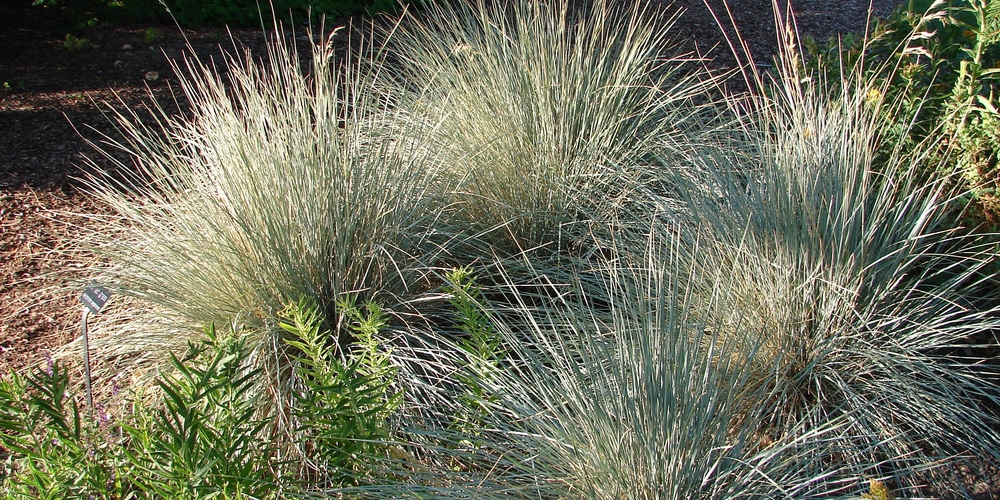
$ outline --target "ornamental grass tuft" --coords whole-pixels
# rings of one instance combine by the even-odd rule
[[[100,260],[91,268],[102,283],[122,295],[128,305],[102,319],[95,343],[99,359],[147,368],[200,337],[198,325],[215,324],[222,331],[248,336],[250,353],[273,403],[288,396],[293,378],[277,315],[288,301],[306,298],[317,304],[332,333],[329,349],[339,350],[351,340],[351,333],[337,330],[336,301],[350,293],[363,302],[376,296],[387,301],[420,284],[416,270],[429,253],[426,222],[439,211],[435,170],[425,148],[405,139],[414,121],[404,118],[400,94],[378,80],[380,49],[370,44],[344,56],[336,53],[332,34],[312,45],[310,54],[299,54],[288,35],[277,32],[262,56],[233,52],[224,58],[225,73],[209,62],[190,57],[175,63],[175,74],[188,106],[188,114],[176,116],[155,105],[146,118],[129,109],[111,115],[123,139],[107,138],[100,151],[113,162],[120,151],[129,154],[133,163],[108,174],[93,168],[86,181],[90,192],[113,211],[111,216],[101,216],[87,242]]]
[[[630,204],[641,178],[639,168],[655,138],[685,128],[700,108],[691,102],[713,79],[706,73],[692,71],[668,40],[675,17],[642,1],[623,4],[600,0],[577,6],[567,2],[475,2],[438,2],[398,25],[389,43],[400,60],[400,78],[422,95],[420,113],[434,123],[424,141],[436,145],[448,174],[455,180],[459,223],[494,235],[488,241],[496,250],[515,251],[559,241],[560,230],[575,222],[604,218]]]
[[[818,75],[799,73],[803,65],[790,40],[774,76],[756,78],[761,89],[744,101],[733,100],[729,111],[741,126],[741,139],[696,160],[703,175],[689,185],[690,213],[697,225],[689,239],[700,243],[696,251],[685,252],[692,269],[729,269],[727,277],[702,284],[704,298],[691,302],[696,309],[712,304],[734,316],[714,334],[728,343],[745,343],[748,348],[735,350],[742,361],[716,356],[726,367],[743,366],[753,394],[764,398],[740,398],[750,408],[760,401],[776,410],[752,422],[762,434],[781,440],[800,424],[812,429],[844,417],[850,422],[837,461],[854,466],[869,464],[871,477],[892,477],[901,487],[914,487],[919,473],[969,454],[996,457],[1000,443],[994,406],[1000,402],[997,366],[982,361],[997,346],[996,238],[959,227],[954,203],[961,195],[945,177],[928,180],[919,176],[938,145],[930,142],[912,148],[884,133],[894,104],[880,101],[886,90],[875,88],[860,68],[832,86]]]

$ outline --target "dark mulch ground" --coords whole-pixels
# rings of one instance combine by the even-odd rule
[[[186,49],[185,36],[201,56],[219,54],[219,45],[232,47],[227,30],[212,29],[182,32],[171,26],[128,26],[79,29],[30,5],[32,0],[23,0],[16,4],[0,6],[0,97],[0,297],[0,372],[22,368],[44,358],[46,351],[78,337],[81,306],[76,292],[54,293],[50,290],[62,281],[50,274],[63,271],[68,263],[62,253],[72,248],[74,225],[88,223],[84,218],[67,216],[65,212],[92,213],[101,209],[79,191],[75,178],[83,167],[85,154],[98,159],[86,140],[100,140],[100,133],[114,134],[113,128],[102,113],[107,101],[118,106],[138,107],[151,103],[152,96],[172,109],[170,58],[178,58]],[[259,31],[240,31],[232,33],[240,43],[260,47],[266,37]],[[90,41],[87,45],[72,50],[64,44],[67,32]],[[109,161],[99,161],[102,167],[109,167]]]
[[[85,155],[95,156],[86,141],[114,131],[96,103],[121,101],[121,105],[138,108],[154,98],[169,103],[173,78],[168,61],[183,54],[188,40],[199,55],[219,54],[219,45],[232,47],[227,30],[219,29],[181,30],[171,26],[104,26],[80,29],[31,5],[31,0],[14,0],[0,4],[0,120],[0,373],[27,369],[45,358],[46,353],[79,336],[81,306],[77,292],[54,291],[63,281],[52,274],[64,272],[70,264],[64,253],[72,249],[75,225],[90,223],[84,218],[67,213],[97,213],[103,210],[83,194],[74,178],[82,169]],[[889,14],[897,0],[793,0],[800,32],[820,38],[864,31],[871,10],[876,16]],[[724,48],[711,50],[723,42],[722,32],[703,0],[676,0],[672,6],[685,10],[673,31],[688,49],[714,57],[716,67],[734,63]],[[766,0],[729,0],[729,10],[758,63],[767,64],[775,52],[776,40],[772,9]],[[1000,498],[1000,475],[995,467],[979,465],[955,472],[969,488],[965,495],[975,498]],[[237,42],[259,48],[266,37],[259,31],[235,31]],[[67,33],[90,41],[79,49],[66,46]],[[720,0],[707,0],[724,19],[729,18]]]

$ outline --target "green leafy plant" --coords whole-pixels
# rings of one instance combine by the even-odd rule
[[[173,372],[160,380],[158,388],[163,394],[162,408],[148,407],[137,401],[133,406],[135,414],[131,423],[122,424],[129,438],[128,457],[134,466],[128,478],[144,493],[163,498],[203,498],[207,496],[220,496],[230,498],[274,498],[276,491],[275,479],[280,477],[280,464],[273,462],[275,450],[264,430],[270,423],[259,417],[254,383],[260,372],[247,368],[244,361],[247,351],[244,343],[236,339],[224,339],[217,336],[212,326],[205,330],[207,339],[200,345],[192,345],[184,358],[171,357]]]
[[[77,52],[86,48],[90,45],[89,39],[85,38],[79,38],[71,34],[67,34],[64,39],[63,46],[67,51],[72,52]]]
[[[445,290],[449,295],[449,303],[454,310],[458,327],[464,335],[459,344],[466,357],[465,368],[469,373],[460,373],[456,375],[467,392],[461,398],[463,405],[456,418],[455,427],[475,435],[489,411],[488,404],[495,402],[495,398],[480,381],[489,380],[500,370],[504,354],[500,345],[501,339],[493,327],[483,301],[482,293],[471,267],[466,266],[451,269],[445,276],[446,283]]]
[[[296,393],[295,417],[300,421],[296,442],[315,469],[304,473],[323,479],[314,483],[330,486],[354,485],[370,481],[379,459],[384,460],[388,457],[389,443],[392,437],[392,418],[402,401],[402,393],[394,389],[397,369],[393,366],[390,353],[382,348],[377,336],[388,320],[379,306],[370,301],[358,307],[355,297],[347,295],[338,300],[337,310],[344,328],[351,334],[353,341],[345,348],[340,348],[329,330],[323,329],[324,319],[316,304],[305,298],[291,304],[279,315],[281,328],[290,335],[284,342],[294,350],[291,356],[301,388]]]
[[[468,336],[461,341],[462,348],[475,357],[485,360],[499,361],[503,355],[499,345],[499,339],[493,329],[488,317],[484,312],[482,302],[483,298],[481,289],[477,283],[473,270],[469,265],[453,269],[445,275],[446,284],[445,291],[450,294],[449,303],[454,309],[457,316],[458,328]]]
[[[10,498],[64,498],[127,492],[128,488],[120,480],[124,456],[117,451],[115,434],[100,407],[98,420],[91,419],[80,406],[70,389],[69,370],[54,361],[44,370],[39,370],[26,379],[12,372],[0,382],[0,446],[9,452],[7,473],[0,480],[0,491]]]
[[[98,404],[91,419],[76,401],[68,371],[57,363],[26,380],[14,374],[0,383],[0,411],[3,415],[1,445],[10,452],[11,474],[2,481],[2,492],[13,498],[128,498],[203,498],[214,495],[229,498],[274,498],[282,464],[274,460],[274,449],[262,431],[267,422],[255,417],[256,405],[248,390],[257,374],[242,367],[242,353],[246,352],[240,342],[219,340],[212,327],[206,330],[206,341],[194,347],[184,359],[173,358],[174,374],[162,378],[157,386],[164,396],[160,402],[136,397],[128,411],[115,414]]]
[[[959,211],[969,204],[970,221],[975,224],[984,222],[995,224],[998,219],[995,193],[997,186],[997,134],[992,126],[997,119],[997,94],[1000,78],[1000,7],[987,0],[951,0],[947,1],[911,0],[900,7],[886,20],[877,23],[869,37],[849,43],[807,44],[812,66],[828,76],[828,81],[836,82],[836,75],[849,74],[858,68],[867,73],[873,84],[886,92],[877,99],[899,103],[886,118],[883,144],[899,144],[913,150],[928,137],[944,135],[952,140],[940,144],[940,151],[932,152],[929,159],[916,167],[927,177],[949,176],[969,187],[968,195],[954,204]],[[883,156],[893,155],[892,150],[885,150]],[[881,110],[889,111],[890,107],[882,105]]]
[[[395,416],[404,396],[396,387],[397,370],[378,337],[388,318],[374,302],[357,306],[354,298],[346,296],[337,303],[344,330],[353,336],[349,347],[340,348],[315,303],[306,298],[289,304],[279,315],[297,386],[293,419],[298,423],[290,438],[277,434],[260,401],[260,370],[249,363],[246,337],[218,335],[214,327],[206,328],[203,340],[191,343],[184,357],[171,357],[170,367],[146,395],[137,394],[114,416],[100,406],[93,422],[77,404],[68,371],[57,363],[25,380],[14,373],[0,382],[0,446],[10,453],[7,472],[0,477],[0,491],[14,498],[61,498],[93,495],[102,498],[283,498],[313,490],[321,491],[370,483],[388,463]]]
[[[147,45],[151,45],[160,39],[162,35],[158,29],[150,27],[145,29],[144,34],[144,43]]]

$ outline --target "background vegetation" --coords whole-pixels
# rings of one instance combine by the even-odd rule
[[[994,228],[1000,215],[996,194],[998,183],[997,103],[1000,80],[1000,4],[986,0],[957,0],[945,1],[911,0],[899,8],[891,18],[877,23],[869,37],[849,39],[845,44],[830,42],[826,44],[806,43],[811,66],[818,69],[834,82],[846,67],[862,64],[868,72],[867,78],[883,83],[888,93],[884,98],[901,105],[893,110],[887,132],[905,138],[911,148],[933,134],[945,134],[949,139],[941,143],[940,158],[927,163],[925,176],[954,176],[954,181],[970,188],[965,194],[967,223],[974,226],[983,222]]]

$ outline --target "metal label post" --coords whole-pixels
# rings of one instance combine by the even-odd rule
[[[103,288],[95,285],[91,285],[86,288],[81,297],[81,301],[85,306],[82,313],[82,332],[85,385],[87,396],[87,402],[91,415],[93,415],[94,409],[92,390],[92,380],[89,354],[88,321],[90,313],[98,314],[107,302],[110,297],[110,292]]]

